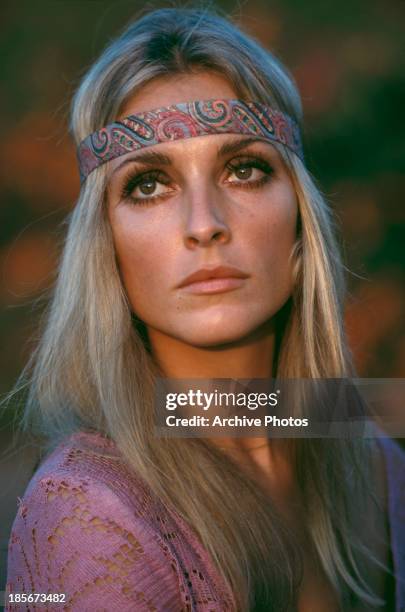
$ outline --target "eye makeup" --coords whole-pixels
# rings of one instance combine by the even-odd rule
[[[153,194],[156,190],[156,185],[162,185],[169,188],[173,183],[167,173],[157,168],[145,170],[136,169],[132,169],[123,177],[119,196],[121,201],[125,201],[137,205],[147,205],[166,198],[174,193],[176,189],[168,189],[161,193]],[[272,164],[260,153],[252,153],[239,156],[230,160],[225,166],[227,177],[240,171],[255,169],[259,170],[264,174],[258,179],[253,180],[249,178],[236,181],[225,180],[224,183],[227,187],[246,189],[257,189],[264,185],[271,180],[274,174],[274,170]],[[143,188],[145,190],[143,193],[144,197],[135,197],[133,194],[135,190]]]
[[[129,172],[127,176],[123,180],[122,186],[120,194],[120,199],[133,201],[134,202],[138,202],[144,200],[156,199],[157,195],[150,197],[140,198],[136,198],[132,196],[134,190],[141,185],[145,185],[157,182],[164,185],[170,185],[170,180],[164,172],[156,169],[152,169],[145,172],[133,170]]]

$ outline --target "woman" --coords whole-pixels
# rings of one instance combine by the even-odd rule
[[[343,277],[330,212],[304,165],[299,135],[302,106],[291,77],[275,58],[229,22],[205,10],[168,9],[151,12],[133,24],[107,48],[85,76],[74,98],[71,127],[78,149],[82,185],[79,200],[71,216],[60,271],[40,344],[27,367],[29,391],[23,425],[39,433],[49,451],[30,483],[18,510],[10,538],[7,593],[9,610],[34,606],[12,597],[13,593],[49,593],[47,606],[72,610],[282,610],[317,611],[393,609],[395,594],[391,568],[396,573],[396,610],[405,604],[400,586],[399,525],[399,467],[403,459],[397,445],[356,440],[270,440],[265,437],[186,439],[154,435],[154,383],[157,378],[340,378],[354,374],[342,326]]]

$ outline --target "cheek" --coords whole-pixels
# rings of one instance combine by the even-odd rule
[[[156,232],[151,231],[152,224],[142,224],[131,219],[129,215],[123,215],[113,220],[112,227],[116,255],[121,277],[131,302],[141,299],[145,295],[153,295],[161,281],[161,269],[162,253],[165,249],[164,240],[159,239],[157,249]]]
[[[249,220],[249,224],[246,228],[246,236],[251,242],[251,251],[254,255],[254,267],[259,285],[252,302],[255,301],[259,310],[263,309],[272,315],[279,310],[291,295],[294,287],[293,267],[291,259],[291,254],[297,238],[296,233],[298,209],[295,193],[288,189],[279,189],[271,193],[272,197],[263,203]]]
[[[281,185],[279,189],[273,192],[272,197],[266,202],[264,206],[260,206],[258,212],[253,213],[247,223],[247,238],[256,251],[261,265],[275,278],[280,274],[285,275],[290,269],[289,259],[296,240],[296,233],[298,209],[295,193],[286,186]]]

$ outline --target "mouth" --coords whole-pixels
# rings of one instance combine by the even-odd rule
[[[197,295],[221,293],[231,291],[240,288],[245,282],[249,275],[242,271],[236,268],[227,266],[219,266],[215,267],[201,269],[188,276],[182,281],[178,287],[189,293],[197,294]]]

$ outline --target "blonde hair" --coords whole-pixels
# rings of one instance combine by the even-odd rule
[[[88,176],[70,218],[57,280],[45,317],[41,338],[15,388],[29,388],[21,428],[42,437],[49,450],[75,429],[98,430],[114,440],[127,463],[169,507],[174,508],[193,528],[233,593],[237,610],[243,611],[251,609],[285,610],[294,602],[301,575],[301,559],[297,545],[268,496],[230,458],[200,439],[154,438],[153,385],[159,372],[131,315],[131,309],[117,268],[111,231],[106,212],[106,166],[100,166]],[[240,98],[258,100],[289,114],[301,125],[302,113],[300,98],[291,76],[275,57],[226,19],[205,10],[172,8],[152,11],[133,23],[108,46],[86,74],[76,92],[72,105],[71,130],[77,144],[86,136],[116,118],[126,99],[154,77],[196,70],[214,71],[226,76]],[[279,326],[276,372],[278,378],[339,378],[354,374],[343,328],[344,276],[329,207],[303,163],[281,145],[276,145],[295,186],[299,207],[299,231],[294,251],[295,288]],[[368,468],[370,451],[362,441],[330,440],[296,440],[288,444],[290,462],[294,462],[305,504],[305,521],[325,572],[340,595],[342,608],[354,596],[371,606],[381,604],[359,569],[372,557],[352,521],[352,513],[361,512],[370,496],[367,488],[373,482]]]

